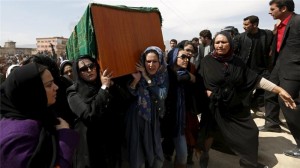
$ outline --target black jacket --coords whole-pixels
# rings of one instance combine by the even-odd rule
[[[276,46],[275,44],[273,49],[275,52],[276,57],[278,57],[277,61],[276,66],[279,66],[279,74],[280,74],[286,79],[291,80],[295,80],[299,81],[300,79],[300,15],[294,13],[286,27],[283,38],[279,54],[276,50]],[[277,37],[276,35],[275,41],[277,41]]]
[[[121,147],[123,134],[123,117],[126,110],[126,93],[122,86],[125,85],[119,85],[123,80],[127,82],[127,79],[114,79],[114,85],[110,86],[109,89],[104,90],[100,88],[101,84],[99,75],[98,76],[95,83],[90,83],[86,82],[81,78],[79,77],[78,62],[77,60],[73,66],[73,70],[75,79],[75,83],[67,89],[68,101],[71,109],[77,117],[74,124],[74,129],[80,133],[80,144],[76,151],[73,164],[73,168],[110,168],[115,167],[121,159]],[[96,64],[98,75],[99,73],[99,66]]]
[[[272,43],[273,38],[273,34],[271,30],[266,30],[258,29],[257,33],[253,35],[249,33],[245,32],[236,37],[234,43],[236,44],[237,48],[235,49],[235,53],[240,57],[247,66],[259,74],[264,75],[262,76],[268,77],[269,72],[268,71],[271,62],[270,51]]]

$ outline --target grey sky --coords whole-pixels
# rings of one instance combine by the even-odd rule
[[[114,5],[122,5],[138,7],[158,7],[163,17],[163,24],[162,28],[164,40],[170,40],[172,37],[178,40],[191,39],[194,37],[198,37],[199,33],[202,29],[209,29],[214,33],[226,26],[232,25],[238,28],[240,32],[243,32],[242,25],[243,18],[250,15],[257,15],[260,19],[259,28],[272,29],[276,21],[268,14],[269,8],[269,0],[0,0],[0,45],[3,46],[5,41],[11,40],[17,42],[17,46],[29,44],[35,44],[35,38],[40,37],[62,36],[68,38],[88,5],[88,3],[93,2]],[[300,0],[294,0],[295,4],[295,12],[300,14]]]

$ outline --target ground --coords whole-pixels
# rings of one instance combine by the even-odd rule
[[[259,162],[274,168],[300,168],[300,158],[296,158],[285,156],[282,152],[288,149],[292,149],[296,147],[296,144],[286,125],[280,127],[284,130],[282,133],[264,132],[259,132]],[[239,168],[239,158],[236,156],[222,153],[215,150],[211,150],[209,154],[210,156],[209,164],[208,168]],[[189,165],[188,168],[199,168],[199,159],[194,155],[194,165]],[[255,118],[254,116],[254,120],[258,127],[264,125],[264,119],[260,118]],[[164,168],[171,168],[174,166],[169,162],[165,162]],[[280,116],[282,122],[285,124],[284,116]]]

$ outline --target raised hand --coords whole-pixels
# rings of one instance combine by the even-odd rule
[[[143,77],[145,73],[146,75],[146,71],[145,68],[141,62],[137,63],[136,64],[136,70],[142,73]]]
[[[114,72],[107,70],[109,69],[105,69],[102,73],[100,71],[100,77],[102,85],[106,85],[108,87],[112,85],[113,83],[111,79],[112,77],[112,73]]]
[[[141,63],[143,62],[138,62],[140,63],[136,63],[136,67],[137,71],[141,72],[141,73],[143,77],[148,83],[149,80],[151,84],[151,81],[146,72],[146,70],[143,64]]]
[[[135,81],[139,81],[141,78],[141,72],[137,71],[137,72],[131,74],[133,77]]]

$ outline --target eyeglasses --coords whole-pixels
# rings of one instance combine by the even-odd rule
[[[187,58],[187,61],[190,57],[184,54],[183,54],[180,56],[177,57],[183,59],[181,60],[186,60]]]
[[[79,71],[82,72],[88,72],[89,68],[90,70],[94,70],[95,66],[96,68],[95,63],[91,63],[87,65],[82,66],[84,67],[79,68]]]

